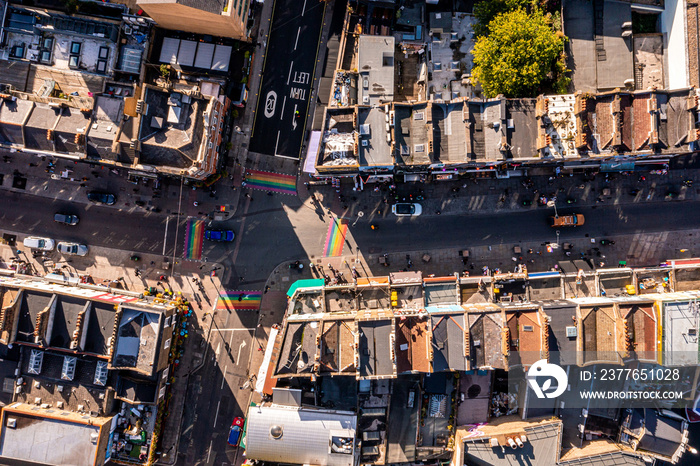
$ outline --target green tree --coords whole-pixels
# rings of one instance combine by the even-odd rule
[[[553,70],[564,49],[564,37],[555,33],[545,16],[536,8],[530,14],[521,8],[514,11],[501,14],[495,17],[488,26],[488,35],[480,37],[477,41],[472,52],[474,59],[472,74],[480,84],[486,96],[491,97],[502,94],[508,97],[534,96],[542,82],[548,78],[553,78]]]
[[[498,15],[522,8],[524,9],[532,4],[532,0],[483,0],[476,3],[473,9],[473,13],[477,21],[473,26],[473,30],[477,36],[482,36],[487,34],[489,23]]]

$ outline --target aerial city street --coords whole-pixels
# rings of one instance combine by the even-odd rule
[[[695,465],[700,441],[700,5],[670,0],[521,1],[477,0],[0,0],[0,464],[19,465],[451,465]]]

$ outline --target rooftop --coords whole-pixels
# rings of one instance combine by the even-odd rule
[[[465,331],[467,331],[464,314],[431,314],[430,319],[430,323],[432,327],[432,368],[434,372],[453,370],[461,371],[467,369],[467,360],[466,355],[468,350],[465,347]]]
[[[429,320],[421,317],[408,317],[397,320],[396,335],[396,359],[397,373],[415,371],[428,373],[431,369],[428,356],[430,345],[428,328],[429,326]]]
[[[392,358],[388,356],[392,354],[392,341],[391,337],[393,324],[390,320],[385,320],[381,321],[358,321],[359,341],[359,363],[358,374],[360,378],[368,378],[395,377],[396,368]]]
[[[161,314],[135,308],[125,307],[121,315],[114,345],[114,352],[112,360],[112,367],[124,369],[131,369],[149,375],[153,373],[157,364],[158,347],[161,321]]]
[[[175,92],[170,93],[151,87],[147,87],[144,91],[144,97],[148,111],[141,116],[139,132],[139,140],[141,141],[140,162],[147,165],[164,166],[178,168],[189,168],[197,160],[200,149],[204,124],[202,115],[207,105],[206,100]]]
[[[482,437],[475,439],[469,439],[464,442],[464,463],[479,466],[515,466],[525,463],[532,466],[548,466],[558,464],[560,440],[562,426],[559,422],[518,429],[514,429],[513,434],[525,433],[527,439],[524,443],[523,448],[502,448],[500,445],[507,435],[502,434],[495,437]],[[499,438],[499,445],[494,447],[490,443],[491,438]]]
[[[387,131],[388,127],[386,120],[388,115],[383,107],[374,107],[368,108],[362,107],[358,107],[358,115],[357,120],[359,128],[359,136],[358,145],[360,165],[364,167],[385,167],[389,168],[393,167],[393,158],[391,152],[391,139]]]
[[[282,462],[298,464],[331,464],[339,466],[353,466],[355,462],[355,453],[354,442],[357,417],[351,412],[299,408],[274,405],[255,405],[248,410],[246,438],[246,458],[268,462]]]
[[[474,368],[483,368],[504,369],[507,367],[504,355],[503,331],[505,324],[503,320],[503,313],[499,310],[478,310],[480,311],[468,313],[471,360]]]
[[[15,403],[3,409],[0,439],[0,455],[4,457],[44,464],[102,464],[104,460],[104,452],[106,445],[106,436],[101,435],[103,426],[111,421],[111,417],[93,417],[52,408],[46,409],[20,403]],[[14,419],[14,428],[9,426],[10,419]]]
[[[359,88],[360,94],[358,99],[360,104],[367,105],[376,105],[380,103],[392,101],[394,92],[394,53],[395,39],[391,36],[378,36],[360,35],[358,42],[358,68],[360,76]]]
[[[88,156],[105,159],[116,160],[115,156],[112,150],[113,143],[123,118],[123,114],[124,100],[117,97],[111,97],[104,95],[100,95],[96,99],[92,122],[89,126],[87,140],[87,150]]]
[[[631,37],[621,37],[621,27],[623,23],[632,21],[630,3],[610,1],[604,1],[597,5],[592,2],[584,3],[567,0],[563,3],[563,13],[564,32],[570,39],[573,65],[568,66],[573,69],[572,84],[575,89],[585,92],[593,92],[618,88],[625,89],[625,82],[634,79]]]
[[[444,103],[433,103],[434,132],[435,138],[433,145],[435,153],[434,157],[436,162],[449,163],[456,163],[468,161],[468,128],[464,121],[464,106],[466,105],[463,101]]]

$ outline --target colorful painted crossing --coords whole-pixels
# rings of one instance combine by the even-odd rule
[[[348,225],[343,220],[335,219],[329,225],[324,251],[324,257],[336,257],[341,255],[345,241],[346,233],[347,235]]]
[[[191,218],[187,220],[185,235],[185,244],[183,257],[187,260],[201,260],[202,256],[203,241],[205,228],[204,221]]]
[[[263,292],[259,291],[227,291],[219,296],[216,307],[217,310],[259,310]]]
[[[245,176],[245,186],[256,189],[292,195],[296,195],[296,177],[292,175],[288,175],[254,170],[247,170]]]

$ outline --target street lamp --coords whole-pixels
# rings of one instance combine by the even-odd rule
[[[558,214],[556,204],[556,196],[551,199],[551,200],[547,202],[547,204],[549,207],[553,207],[555,211],[555,217],[558,218]]]
[[[364,216],[364,212],[362,211],[358,211],[356,220],[353,222],[352,226],[354,227],[361,217],[362,218]]]

